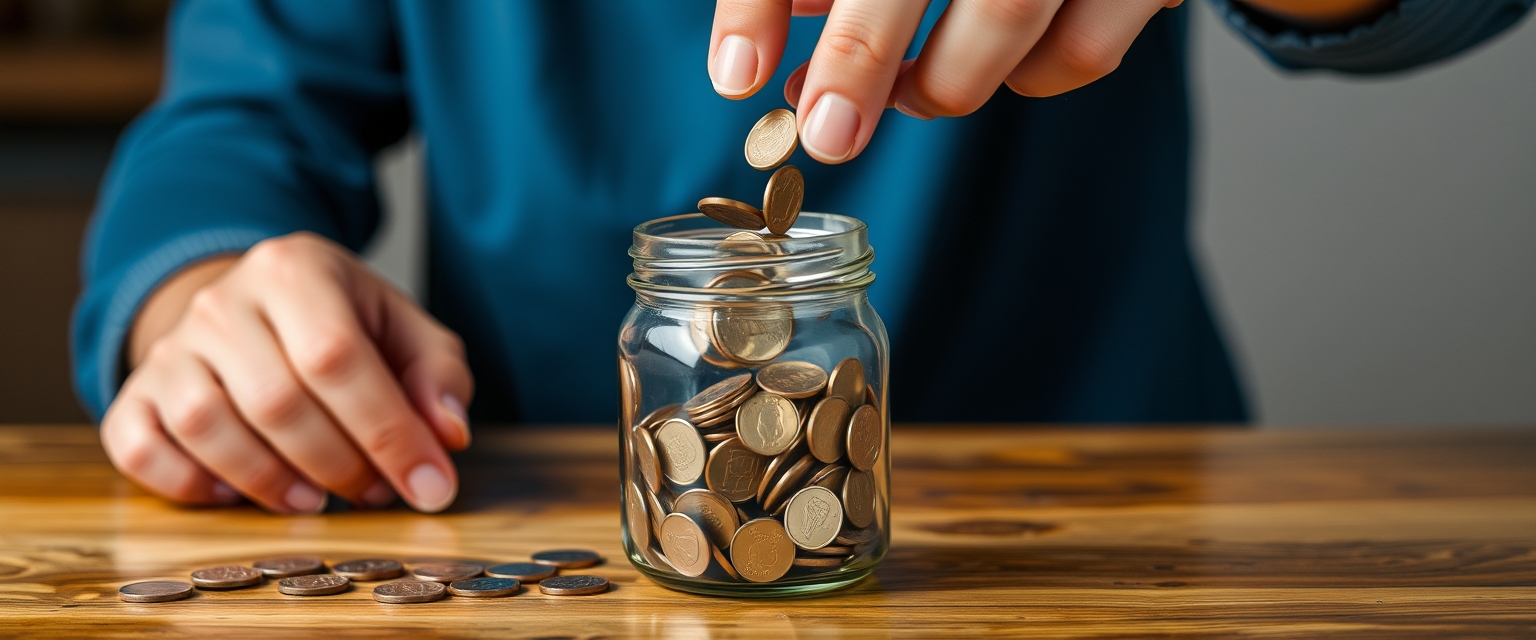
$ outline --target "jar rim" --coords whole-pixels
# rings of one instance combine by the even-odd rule
[[[693,212],[649,220],[633,228],[634,243],[631,252],[638,257],[660,257],[644,251],[643,247],[666,245],[679,248],[692,248],[709,251],[719,249],[720,241],[726,236],[744,230],[723,226],[701,213]],[[797,225],[790,230],[788,241],[799,240],[835,241],[843,237],[852,237],[867,233],[867,225],[857,218],[838,214],[811,212],[802,212],[797,219]],[[668,232],[685,232],[690,235],[668,235]]]
[[[743,233],[742,229],[727,227],[697,212],[652,220],[635,227],[634,244],[629,251],[635,267],[629,281],[631,287],[657,294],[756,297],[798,296],[867,287],[875,275],[868,269],[873,260],[866,225],[855,217],[804,211],[787,234],[780,236],[751,234],[747,240],[731,240],[730,235]],[[758,282],[723,284],[718,278],[739,274],[756,275]]]

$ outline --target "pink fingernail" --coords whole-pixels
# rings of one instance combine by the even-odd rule
[[[710,68],[711,80],[717,92],[723,95],[732,96],[740,95],[750,90],[755,83],[758,70],[759,57],[755,45],[747,38],[737,35],[729,35],[722,39],[718,47]]]
[[[210,492],[216,502],[223,503],[232,503],[240,499],[240,494],[231,486],[223,482],[215,482],[210,489]]]
[[[361,498],[367,506],[378,508],[387,506],[394,502],[397,496],[390,485],[383,478],[379,479],[362,494]]]
[[[326,493],[307,483],[300,481],[292,484],[285,495],[285,502],[295,511],[303,513],[317,513],[325,507],[327,499]]]
[[[901,102],[897,101],[894,106],[897,111],[907,116],[926,121],[934,119],[932,117],[921,113],[905,105]]]
[[[860,116],[854,102],[836,93],[828,92],[821,95],[807,116],[802,143],[813,156],[825,162],[835,162],[843,160],[851,154],[860,124]]]
[[[432,464],[420,464],[407,475],[407,482],[413,498],[412,503],[418,509],[425,512],[437,512],[449,506],[455,497],[455,489],[444,473]]]
[[[471,440],[471,435],[467,419],[467,413],[463,404],[455,397],[450,394],[444,394],[440,401],[444,411],[452,422],[458,427],[462,434],[464,446],[468,446]]]

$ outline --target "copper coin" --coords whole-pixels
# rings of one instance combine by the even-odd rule
[[[737,435],[732,427],[730,430],[717,432],[713,432],[702,434],[701,437],[706,444],[717,444],[732,439],[737,439]],[[707,463],[706,461],[706,476],[707,474]]]
[[[789,467],[794,462],[799,460],[804,453],[803,436],[787,450],[770,460],[760,480],[755,496],[760,507],[765,501],[768,491],[773,487],[782,474],[781,472]]]
[[[620,356],[619,362],[620,374],[621,418],[625,428],[632,428],[638,416],[641,405],[641,398],[637,371],[627,358]]]
[[[858,545],[874,539],[878,532],[878,529],[872,528],[854,529],[850,528],[846,528],[835,538],[835,542],[840,545],[851,546]]]
[[[155,603],[175,601],[190,597],[194,591],[193,585],[178,581],[145,581],[125,585],[119,589],[120,599],[126,602],[141,603]]]
[[[777,455],[792,447],[800,435],[798,411],[792,402],[780,396],[767,392],[755,394],[739,407],[736,414],[736,428],[743,444],[754,452],[764,455]]]
[[[680,513],[672,513],[665,518],[659,534],[659,542],[663,553],[671,564],[684,576],[697,577],[703,574],[708,568],[711,555],[709,537],[695,520]]]
[[[797,556],[793,562],[794,566],[813,568],[820,568],[835,567],[844,563],[845,559],[840,557],[820,556]]]
[[[837,491],[841,489],[844,476],[838,474],[846,474],[848,468],[842,465],[835,464],[828,465],[819,470],[806,482],[807,486],[813,485],[820,486]]]
[[[843,520],[842,507],[839,499],[831,490],[817,486],[811,486],[800,490],[787,501],[783,517],[783,523],[787,533],[798,548],[809,550],[819,549],[830,544],[841,529]]]
[[[829,396],[841,397],[852,408],[863,405],[866,393],[866,383],[863,365],[856,359],[848,358],[839,362],[833,369],[829,377],[827,392]]]
[[[735,534],[730,552],[730,559],[736,570],[744,579],[753,582],[770,582],[778,579],[788,572],[795,557],[795,546],[779,522],[771,518],[760,518],[745,523]]]
[[[817,403],[811,413],[807,427],[806,437],[810,452],[819,460],[826,463],[833,463],[839,461],[845,453],[846,429],[849,411],[848,404],[840,397],[830,396]]]
[[[714,197],[707,197],[700,200],[697,205],[700,212],[709,217],[723,224],[737,228],[755,231],[766,226],[763,211],[749,204],[726,198]]]
[[[326,567],[320,558],[311,556],[296,556],[264,559],[256,562],[251,566],[263,573],[266,577],[276,579],[320,573],[325,571]]]
[[[520,581],[513,579],[486,577],[457,580],[448,584],[448,591],[454,595],[466,597],[502,597],[512,595],[520,589]]]
[[[403,567],[399,561],[384,559],[361,559],[335,564],[332,568],[333,572],[354,581],[373,581],[384,580],[398,577],[404,573]]]
[[[497,578],[514,579],[522,582],[533,583],[555,576],[558,570],[554,566],[529,562],[531,563],[508,563],[496,565],[486,568],[484,572],[486,576]]]
[[[647,415],[638,422],[637,427],[644,429],[653,429],[666,420],[676,416],[681,409],[681,405],[674,403],[659,408]]]
[[[725,552],[718,547],[712,547],[712,557],[725,573],[735,580],[744,580],[734,568]]]
[[[815,458],[810,454],[805,454],[794,464],[785,471],[765,497],[761,504],[764,509],[776,515],[793,489],[798,488],[813,464]]]
[[[705,489],[693,489],[679,495],[673,506],[676,512],[693,518],[706,534],[714,547],[727,548],[739,524],[735,510],[731,502],[716,492]]]
[[[745,270],[734,270],[721,273],[706,284],[706,288],[725,288],[736,289],[757,287],[770,284],[772,280],[767,276],[755,271]]]
[[[792,165],[786,165],[775,171],[769,179],[765,191],[762,210],[768,230],[774,234],[783,234],[793,227],[802,207],[805,190],[804,178],[800,171]]]
[[[625,502],[626,526],[629,537],[637,548],[644,549],[650,545],[652,539],[650,522],[647,505],[641,489],[633,481],[626,484]]]
[[[767,170],[778,166],[787,160],[793,153],[798,145],[797,123],[794,113],[781,107],[766,114],[753,126],[746,139],[744,151],[746,159],[749,165],[759,170]]]
[[[884,428],[878,411],[871,405],[866,404],[858,408],[849,420],[846,441],[847,455],[851,465],[861,471],[869,471],[874,467],[883,448],[884,436]]]
[[[759,386],[766,391],[791,399],[802,399],[812,397],[824,390],[828,380],[828,374],[820,367],[811,363],[798,361],[782,361],[767,365],[758,372],[756,380]]]
[[[232,589],[250,586],[260,583],[264,579],[261,571],[250,567],[234,565],[229,565],[200,569],[191,573],[191,582],[199,588],[208,589]]]
[[[350,585],[350,580],[342,576],[331,574],[313,574],[283,578],[278,583],[278,591],[283,594],[297,596],[319,596],[336,594],[347,590]]]
[[[648,507],[655,531],[659,532],[662,520],[666,515],[670,513],[670,497],[665,493],[659,491],[657,492],[646,492]]]
[[[372,598],[381,603],[398,604],[424,603],[441,599],[447,594],[446,586],[440,582],[412,581],[408,580],[386,583],[375,587],[372,592]]]
[[[868,527],[875,519],[875,481],[872,472],[855,470],[849,473],[841,494],[844,511],[848,523],[857,528]]]
[[[652,433],[646,429],[632,429],[630,442],[635,454],[635,463],[647,486],[652,490],[659,490],[662,486],[662,471],[660,459]]]
[[[739,393],[752,384],[753,376],[749,373],[736,375],[720,381],[712,385],[691,398],[683,404],[682,409],[690,414],[700,413],[719,406],[724,401]]]
[[[739,439],[733,437],[722,442],[709,453],[705,470],[706,486],[731,502],[742,502],[753,498],[758,480],[770,459],[747,448]]]
[[[532,555],[532,559],[535,563],[549,565],[563,570],[587,567],[598,564],[601,560],[601,556],[593,551],[573,549],[541,551]]]
[[[609,589],[609,580],[598,576],[582,575],[562,576],[543,581],[539,584],[541,592],[547,595],[560,596],[569,596],[590,595],[604,592]]]
[[[419,580],[444,583],[448,583],[458,580],[464,580],[476,577],[482,574],[484,568],[481,564],[450,562],[430,563],[416,566],[411,569],[412,576]]]
[[[851,546],[829,546],[831,545],[815,549],[807,549],[806,553],[817,555],[832,556],[846,556],[852,554],[854,550]]]
[[[662,473],[671,481],[679,485],[690,485],[702,477],[707,459],[706,450],[696,428],[686,420],[674,418],[667,421],[657,428],[655,435],[655,441],[662,465]]]

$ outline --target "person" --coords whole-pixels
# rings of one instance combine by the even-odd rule
[[[631,299],[626,287],[628,231],[640,221],[687,211],[704,195],[750,199],[764,179],[738,157],[745,130],[783,98],[796,109],[812,209],[853,215],[868,222],[881,280],[871,293],[893,336],[892,398],[897,419],[965,421],[1240,421],[1247,417],[1238,383],[1200,291],[1187,240],[1190,124],[1186,80],[1187,10],[1176,0],[723,0],[715,4],[564,0],[560,2],[201,0],[176,6],[169,25],[164,92],[121,140],[87,238],[73,343],[78,392],[100,423],[104,449],[121,472],[153,493],[184,504],[227,504],[245,497],[274,512],[317,512],[331,493],[366,508],[401,498],[423,512],[447,508],[459,487],[448,452],[469,445],[471,420],[555,422],[612,420],[614,331]],[[1383,74],[1447,58],[1518,22],[1533,0],[1211,0],[1230,25],[1282,68]],[[428,188],[428,282],[424,309],[368,269],[356,256],[380,223],[372,157],[413,130],[424,139]]]

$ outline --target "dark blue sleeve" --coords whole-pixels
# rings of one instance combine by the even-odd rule
[[[1210,0],[1216,9],[1233,28],[1256,46],[1277,65],[1292,70],[1323,69],[1362,74],[1401,71],[1447,58],[1487,40],[1519,21],[1536,0],[1402,0],[1397,7],[1371,23],[1340,31],[1312,31],[1285,24],[1239,5],[1232,0]]]
[[[83,292],[74,312],[72,354],[77,392],[92,415],[99,418],[121,384],[121,355],[128,327],[144,299],[163,279],[200,258],[244,250],[263,239],[303,230],[319,233],[354,249],[360,248],[377,228],[378,212],[372,168],[372,155],[404,134],[409,120],[389,3],[373,0],[195,0],[177,5],[169,26],[165,84],[155,105],[132,125],[119,144],[88,231],[83,252]]]

